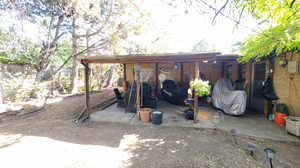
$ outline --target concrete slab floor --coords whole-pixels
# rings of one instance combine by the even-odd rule
[[[181,127],[204,128],[216,128],[221,130],[228,131],[235,129],[238,135],[249,136],[251,137],[267,139],[285,142],[298,143],[300,144],[300,139],[294,136],[287,134],[284,127],[278,125],[268,120],[262,115],[246,115],[237,117],[226,115],[210,107],[199,107],[201,110],[213,113],[214,116],[220,116],[216,119],[205,121],[199,121],[195,123],[191,120],[186,120],[183,115],[183,111],[188,108],[186,107],[173,105],[168,103],[164,101],[160,101],[158,106],[158,110],[163,112],[163,123],[159,126]],[[115,104],[102,111],[93,112],[90,117],[91,121],[114,122],[125,123],[135,125],[148,125],[153,124],[139,121],[135,113],[125,113],[125,108],[118,108]]]

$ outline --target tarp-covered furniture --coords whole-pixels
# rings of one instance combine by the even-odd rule
[[[237,115],[242,115],[245,113],[247,101],[247,95],[245,91],[239,90],[234,90],[232,83],[229,79],[220,78],[216,83],[213,89],[212,96],[212,102],[215,107],[225,112],[223,113],[239,116]]]

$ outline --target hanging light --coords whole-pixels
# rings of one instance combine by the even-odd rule
[[[173,67],[175,68],[173,69],[179,69],[180,66],[179,63],[175,63]]]

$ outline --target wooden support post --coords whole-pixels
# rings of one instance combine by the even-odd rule
[[[198,121],[197,120],[198,108],[198,103],[199,103],[198,99],[199,97],[195,94],[195,90],[194,93],[194,122]],[[200,74],[199,69],[199,62],[195,62],[195,80],[199,79]]]
[[[85,78],[85,107],[78,116],[76,120],[74,121],[77,122],[83,122],[89,118],[89,111],[90,107],[89,103],[90,97],[90,89],[89,82],[90,70],[88,64],[89,63],[81,62],[81,64],[85,67],[84,71],[86,72],[84,74]]]
[[[155,83],[156,87],[156,91],[155,89],[156,96],[158,93],[158,89],[159,81],[159,77],[158,79],[159,72],[158,67],[159,69],[159,64],[157,63],[155,63],[155,79],[156,85]]]
[[[126,87],[127,88],[128,87],[127,84],[127,79],[126,72],[127,74],[126,69],[126,64],[123,64],[123,73],[124,85],[123,84],[124,89],[123,87],[124,91]]]
[[[139,120],[140,118],[140,109],[141,97],[141,93],[140,88],[141,90],[140,76],[140,72],[141,70],[139,65],[137,64],[135,64],[135,74],[136,90],[136,109],[138,116]]]
[[[89,114],[89,110],[90,108],[89,104],[90,96],[90,88],[89,81],[90,71],[89,64],[84,64],[85,68],[85,97],[86,109],[86,113]]]
[[[180,66],[180,83],[183,84],[183,63],[181,61]]]
[[[266,75],[267,79],[269,76],[273,82],[274,74],[274,59],[269,59],[267,62],[267,66],[266,70],[267,69]],[[265,111],[266,118],[267,116],[268,118],[268,114],[272,114],[273,112],[273,102],[271,101],[267,101],[267,111]]]
[[[226,76],[225,71],[225,63],[223,61],[221,64],[221,77],[224,78],[225,78],[225,74]]]

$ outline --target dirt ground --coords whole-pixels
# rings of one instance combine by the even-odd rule
[[[244,137],[237,137],[237,145],[229,133],[218,130],[185,128],[157,126],[150,124],[146,126],[137,126],[117,123],[93,122],[88,122],[77,126],[72,120],[73,112],[80,111],[84,104],[84,96],[77,96],[62,99],[54,99],[49,101],[49,105],[42,111],[28,116],[0,123],[0,167],[7,168],[18,168],[23,167],[38,168],[42,167],[69,168],[93,168],[120,167],[155,168],[160,167],[164,168],[171,167],[208,167],[212,168],[217,167],[226,167],[231,168],[238,167],[243,168],[268,167],[263,149],[269,147],[277,151],[273,164],[275,168],[295,168],[300,167],[300,145],[281,143],[258,139],[251,139]],[[111,91],[106,91],[92,95],[92,104],[96,104],[107,98],[112,96]],[[248,144],[253,144],[257,147],[254,156],[249,156]]]

